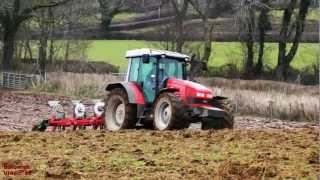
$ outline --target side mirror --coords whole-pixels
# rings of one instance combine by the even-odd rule
[[[142,57],[142,60],[143,64],[148,64],[150,61],[150,56],[146,54],[145,53]]]

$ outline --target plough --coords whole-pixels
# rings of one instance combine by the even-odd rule
[[[48,127],[53,127],[52,132],[57,130],[62,131],[67,127],[72,127],[72,130],[76,130],[77,128],[81,129],[85,129],[90,126],[94,129],[99,129],[97,128],[104,129],[104,121],[103,116],[105,103],[100,100],[93,100],[94,105],[93,108],[93,116],[87,118],[86,106],[80,101],[72,101],[73,107],[73,117],[67,117],[62,105],[61,106],[60,101],[49,101],[48,104],[51,109],[50,117],[49,119],[45,119],[41,121],[32,128],[33,131],[46,131]]]

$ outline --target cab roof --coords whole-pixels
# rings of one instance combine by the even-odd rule
[[[141,57],[139,56],[147,55],[152,56],[165,55],[169,57],[177,58],[181,59],[190,60],[190,57],[184,54],[179,53],[175,52],[168,51],[162,50],[151,49],[145,48],[140,49],[130,50],[126,52],[126,58]]]

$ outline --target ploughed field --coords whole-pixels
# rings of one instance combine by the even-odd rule
[[[28,167],[31,173],[21,177],[34,179],[39,178],[64,178],[71,179],[75,178],[96,179],[108,178],[137,179],[210,179],[214,178],[239,179],[283,178],[310,179],[317,179],[320,168],[319,163],[319,147],[318,138],[319,126],[315,123],[284,122],[265,118],[249,117],[236,117],[236,126],[234,130],[223,130],[201,131],[197,129],[189,129],[181,131],[160,132],[149,130],[131,130],[116,132],[96,131],[90,130],[82,131],[50,132],[40,133],[30,132],[31,126],[40,119],[48,115],[49,109],[46,104],[48,100],[55,100],[58,96],[50,95],[3,91],[0,92],[0,142],[0,178],[4,177],[4,164],[9,164],[13,167],[23,166]],[[58,98],[66,102],[72,98],[59,96]]]
[[[14,132],[0,132],[0,162],[27,166],[32,172],[25,178],[58,178],[77,179],[81,178],[88,179],[168,179],[217,179],[221,178],[232,179],[292,178],[301,179],[317,179],[319,170],[318,139],[318,133],[312,128],[293,130],[253,130],[243,129],[210,131],[188,130],[180,131],[162,132],[147,130],[132,130],[117,132],[94,131],[90,130],[84,131],[52,133]],[[0,173],[0,178],[5,176]]]

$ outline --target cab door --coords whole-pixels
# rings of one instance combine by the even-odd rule
[[[151,103],[153,102],[155,98],[156,88],[156,70],[157,62],[156,58],[152,57],[151,56],[149,62],[145,63],[142,61],[141,57],[136,57],[138,58],[132,58],[130,61],[130,65],[128,77],[127,76],[128,81],[135,82],[139,84],[143,92],[145,99],[147,103]]]
[[[155,98],[156,88],[156,70],[157,62],[156,58],[152,57],[151,56],[149,62],[145,63],[144,63],[141,61],[139,69],[138,81],[141,85],[145,98],[148,103],[152,103],[153,102]]]

